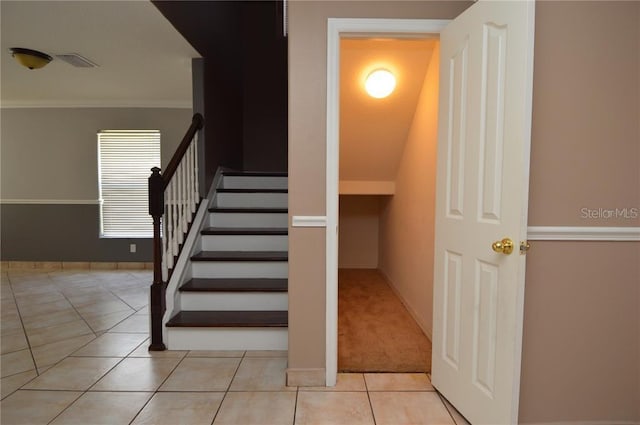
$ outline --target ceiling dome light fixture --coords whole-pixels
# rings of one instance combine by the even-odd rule
[[[394,91],[396,84],[395,76],[389,71],[385,69],[376,69],[367,76],[365,84],[365,89],[370,96],[380,99],[389,96]]]
[[[22,65],[30,69],[38,69],[43,67],[47,65],[53,58],[47,54],[31,49],[14,47],[9,49],[13,57]]]

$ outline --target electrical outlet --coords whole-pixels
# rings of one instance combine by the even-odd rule
[[[136,244],[130,244],[130,253],[136,253],[137,248]]]

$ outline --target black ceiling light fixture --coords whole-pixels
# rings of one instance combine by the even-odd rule
[[[14,47],[9,49],[13,57],[22,65],[30,69],[37,69],[41,68],[45,66],[52,60],[51,56],[45,53],[38,51],[30,49],[24,48]]]

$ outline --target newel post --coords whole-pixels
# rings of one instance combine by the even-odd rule
[[[161,224],[161,218],[164,212],[164,181],[163,177],[160,173],[160,168],[155,167],[151,169],[152,173],[148,180],[149,204],[149,213],[153,219],[153,282],[150,289],[151,335],[151,343],[149,347],[149,351],[159,351],[166,350],[166,346],[163,342],[162,321],[165,310],[165,285],[162,279],[162,244],[160,228]]]

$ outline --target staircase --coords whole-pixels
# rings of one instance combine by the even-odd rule
[[[184,246],[189,257],[179,274],[173,292],[170,283],[167,294],[167,310],[164,334],[168,350],[286,350],[288,345],[288,296],[287,292],[288,250],[287,173],[234,172],[224,171],[219,179],[209,204],[208,213],[193,231],[199,232],[191,247]]]

